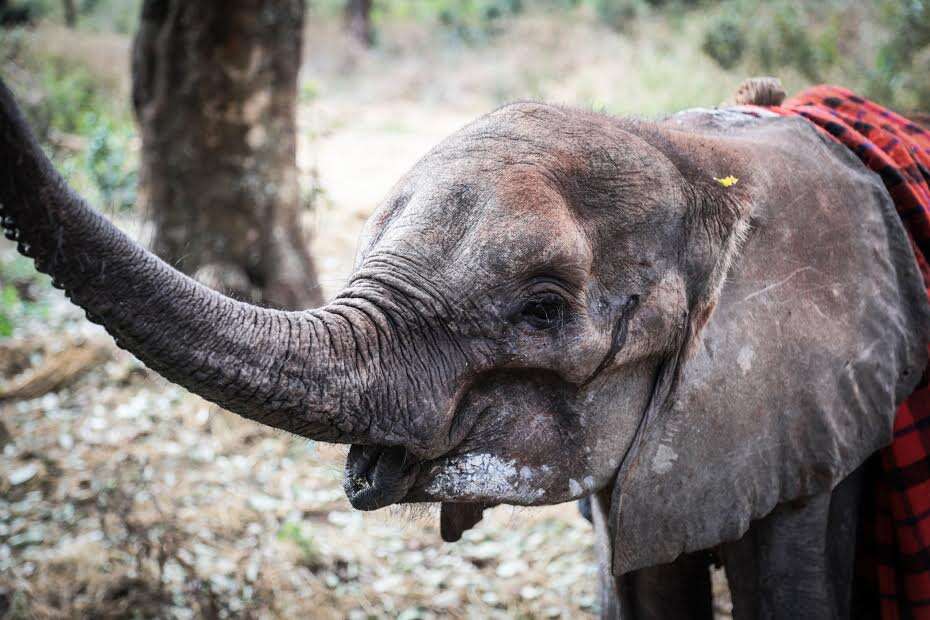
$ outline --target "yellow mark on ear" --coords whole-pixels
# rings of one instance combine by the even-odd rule
[[[714,180],[718,182],[721,185],[725,187],[730,187],[738,183],[738,178],[731,175],[721,178],[714,177]]]

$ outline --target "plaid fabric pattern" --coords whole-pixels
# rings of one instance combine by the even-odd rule
[[[856,612],[865,617],[880,617],[885,620],[930,619],[930,384],[926,369],[919,387],[897,410],[892,444],[881,451],[867,466],[867,478],[857,555]],[[781,115],[799,115],[813,123],[820,131],[846,146],[883,180],[910,238],[924,282],[930,291],[930,131],[887,109],[837,86],[817,86],[801,93],[778,107],[765,108]]]

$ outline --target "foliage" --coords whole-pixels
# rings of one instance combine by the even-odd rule
[[[135,167],[128,163],[127,156],[128,143],[132,135],[124,128],[118,127],[107,119],[101,119],[94,130],[86,152],[86,169],[99,194],[102,204],[112,210],[127,211],[132,209],[136,203],[137,173]]]
[[[48,141],[51,134],[55,132],[83,135],[88,135],[93,131],[100,107],[105,105],[93,80],[82,67],[74,66],[62,59],[52,58],[42,63],[39,69],[41,96],[39,102],[28,106],[31,125],[43,141]]]
[[[308,104],[312,103],[318,99],[320,94],[320,87],[319,83],[311,79],[306,79],[301,82],[298,95],[299,104]]]
[[[506,19],[530,10],[571,11],[584,7],[591,9],[604,21],[618,30],[624,30],[627,23],[638,14],[640,6],[685,3],[691,3],[697,0],[453,0],[374,0],[372,19],[375,25],[391,20],[406,20],[433,23],[454,40],[470,44],[487,43],[492,37],[505,33]],[[345,0],[308,0],[308,6],[311,12],[332,17],[344,9]]]
[[[136,198],[137,170],[137,156],[133,147],[134,127],[131,120],[120,113],[112,103],[113,97],[82,67],[60,58],[33,59],[35,65],[34,82],[26,87],[38,93],[38,97],[24,98],[26,114],[41,143],[50,151],[68,180],[96,204],[109,211],[124,211],[132,208]]]
[[[897,2],[883,2],[882,17],[892,35],[878,52],[875,68],[871,75],[870,86],[874,96],[885,99],[902,98],[905,105],[925,112],[930,109],[930,17],[930,0],[909,0]]]
[[[305,532],[303,527],[299,524],[294,522],[287,522],[281,526],[277,536],[279,540],[291,542],[296,546],[300,553],[300,565],[304,566],[312,570],[316,569],[323,565],[322,555],[318,547],[311,534]]]
[[[466,43],[474,43],[481,42],[502,31],[502,19],[520,13],[524,8],[524,0],[423,0],[414,3],[401,0],[384,0],[375,4],[372,17],[376,22],[391,17],[434,21],[454,37]]]
[[[78,10],[80,27],[102,32],[110,31],[128,34],[134,32],[141,9],[142,0],[80,0]]]
[[[763,3],[752,0],[725,0],[716,5],[703,37],[702,50],[726,70],[741,66],[745,74],[762,73],[781,75],[795,71],[805,82],[835,81],[901,110],[930,109],[930,82],[926,78],[930,69],[930,0],[877,0],[868,4],[849,0],[829,0],[817,3],[799,0],[779,0]]]
[[[627,31],[634,20],[642,15],[647,4],[640,0],[589,0],[600,20],[612,28],[618,31]]]
[[[462,40],[468,42],[479,41],[489,36],[500,33],[501,26],[500,22],[501,18],[518,13],[523,9],[522,0],[466,0],[453,5],[447,4],[438,11],[439,22]]]
[[[22,323],[25,318],[46,318],[49,306],[38,296],[38,287],[49,287],[49,278],[36,272],[31,260],[18,255],[8,260],[0,261],[0,338],[12,337],[16,331],[16,326]]]
[[[132,33],[138,20],[138,16],[141,8],[142,0],[76,0],[76,5],[78,17],[78,27],[97,32],[116,32],[126,34]],[[14,6],[21,6],[27,9],[32,19],[49,18],[59,22],[64,22],[63,3],[59,0],[20,0],[19,4],[14,1]]]
[[[742,60],[746,45],[745,35],[742,31],[738,22],[728,16],[720,16],[705,33],[702,45],[702,50],[723,68],[728,70],[733,68]]]
[[[134,146],[134,128],[131,120],[114,105],[114,97],[82,67],[67,59],[45,56],[28,49],[22,31],[9,31],[0,35],[0,66],[11,69],[7,78],[19,97],[27,117],[40,142],[54,159],[58,168],[72,185],[95,204],[111,212],[131,209],[136,200],[137,156]],[[49,308],[42,290],[50,287],[49,278],[36,272],[30,260],[16,255],[0,260],[0,339],[15,335],[17,326],[30,318],[46,318]]]
[[[33,124],[46,130],[45,141],[68,161],[64,166],[65,170],[80,174],[96,195],[95,203],[108,210],[126,210],[132,208],[135,201],[135,190],[137,178],[136,163],[129,145],[135,132],[129,119],[121,119],[115,116],[105,94],[86,71],[59,60],[52,60],[46,64],[42,76],[42,89],[45,95],[33,109],[33,116],[44,117],[44,121]],[[59,134],[73,134],[86,140],[86,148],[68,153],[61,140],[54,140]]]

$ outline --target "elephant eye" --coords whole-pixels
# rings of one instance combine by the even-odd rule
[[[518,319],[536,329],[542,330],[551,328],[561,324],[564,320],[566,312],[566,304],[563,298],[556,294],[544,294],[533,298],[525,302],[518,314]]]

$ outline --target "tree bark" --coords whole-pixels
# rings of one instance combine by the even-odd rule
[[[77,12],[75,2],[75,0],[63,0],[63,5],[65,21],[66,25],[70,28],[75,28],[77,21]]]
[[[296,163],[296,108],[304,10],[304,0],[145,0],[133,54],[133,103],[142,134],[140,198],[154,226],[152,249],[163,259],[212,286],[249,301],[285,308],[318,306],[322,300],[300,215],[302,210]]]
[[[347,27],[351,35],[359,42],[366,47],[371,47],[374,41],[374,34],[371,21],[371,12],[373,0],[347,0],[346,9],[346,15]]]
[[[29,24],[32,20],[32,11],[29,5],[9,7],[9,0],[0,0],[0,26],[5,27],[14,27]]]

